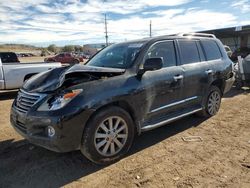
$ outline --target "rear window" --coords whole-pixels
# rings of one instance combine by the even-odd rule
[[[198,62],[200,62],[200,58],[197,46],[196,41],[186,40],[180,40],[179,43],[181,54],[181,56],[183,64],[188,64]]]
[[[19,59],[18,61],[17,57],[15,53],[7,52],[2,52],[1,54],[0,52],[0,56],[2,63],[10,63],[19,62]]]
[[[220,59],[222,56],[219,48],[215,41],[209,40],[205,41],[201,41],[202,45],[204,49],[205,53],[206,56],[208,61],[213,60]]]

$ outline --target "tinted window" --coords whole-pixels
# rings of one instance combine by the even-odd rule
[[[187,64],[191,63],[200,62],[200,58],[198,50],[196,43],[196,41],[187,41],[181,40],[183,41],[179,41],[179,43],[181,54],[183,64]]]
[[[64,57],[64,54],[58,54],[57,57]]]
[[[8,63],[19,62],[19,59],[18,61],[17,57],[15,53],[7,52],[2,52],[1,54],[0,52],[0,56],[2,63]]]
[[[161,57],[163,60],[163,67],[177,66],[176,65],[176,57],[174,45],[173,41],[163,41],[165,42],[161,42],[157,43],[151,47],[147,53],[146,59],[147,58]]]
[[[220,59],[221,57],[221,53],[215,41],[209,40],[210,41],[206,40],[208,41],[201,41],[202,44],[207,58],[207,60],[211,60]]]

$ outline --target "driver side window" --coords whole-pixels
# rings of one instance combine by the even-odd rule
[[[167,67],[176,66],[176,55],[175,51],[174,42],[172,41],[165,41],[163,42],[159,42],[151,46],[147,53],[146,58],[155,58],[155,57],[159,58],[159,57],[163,59],[163,67]]]

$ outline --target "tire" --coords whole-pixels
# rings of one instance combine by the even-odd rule
[[[106,165],[114,162],[118,160],[126,154],[130,148],[133,142],[135,131],[135,127],[131,117],[126,111],[121,108],[114,106],[110,106],[98,112],[93,116],[87,124],[83,133],[81,145],[80,149],[83,155],[93,162],[97,164]],[[110,124],[112,124],[112,129],[117,131],[110,131]]]
[[[73,64],[79,64],[79,60],[75,59],[73,60]]]
[[[244,85],[243,81],[238,80],[236,81],[235,82],[235,86],[237,90],[241,90]]]
[[[205,99],[205,103],[204,108],[201,112],[198,113],[199,116],[206,117],[211,117],[215,115],[216,115],[219,110],[221,103],[222,94],[219,88],[215,86],[210,86],[208,93],[208,94]]]

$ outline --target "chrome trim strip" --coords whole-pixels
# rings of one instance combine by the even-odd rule
[[[141,128],[141,130],[142,132],[151,130],[159,127],[163,125],[174,121],[184,117],[195,113],[202,110],[202,108],[197,109],[190,112],[185,113],[179,116],[171,118],[155,124],[151,124],[150,126],[150,124],[146,126]]]
[[[198,98],[198,96],[194,96],[194,97],[189,98],[179,101],[166,105],[163,106],[152,110],[149,112],[152,113],[162,110],[162,109],[171,107],[177,105],[190,101]]]

